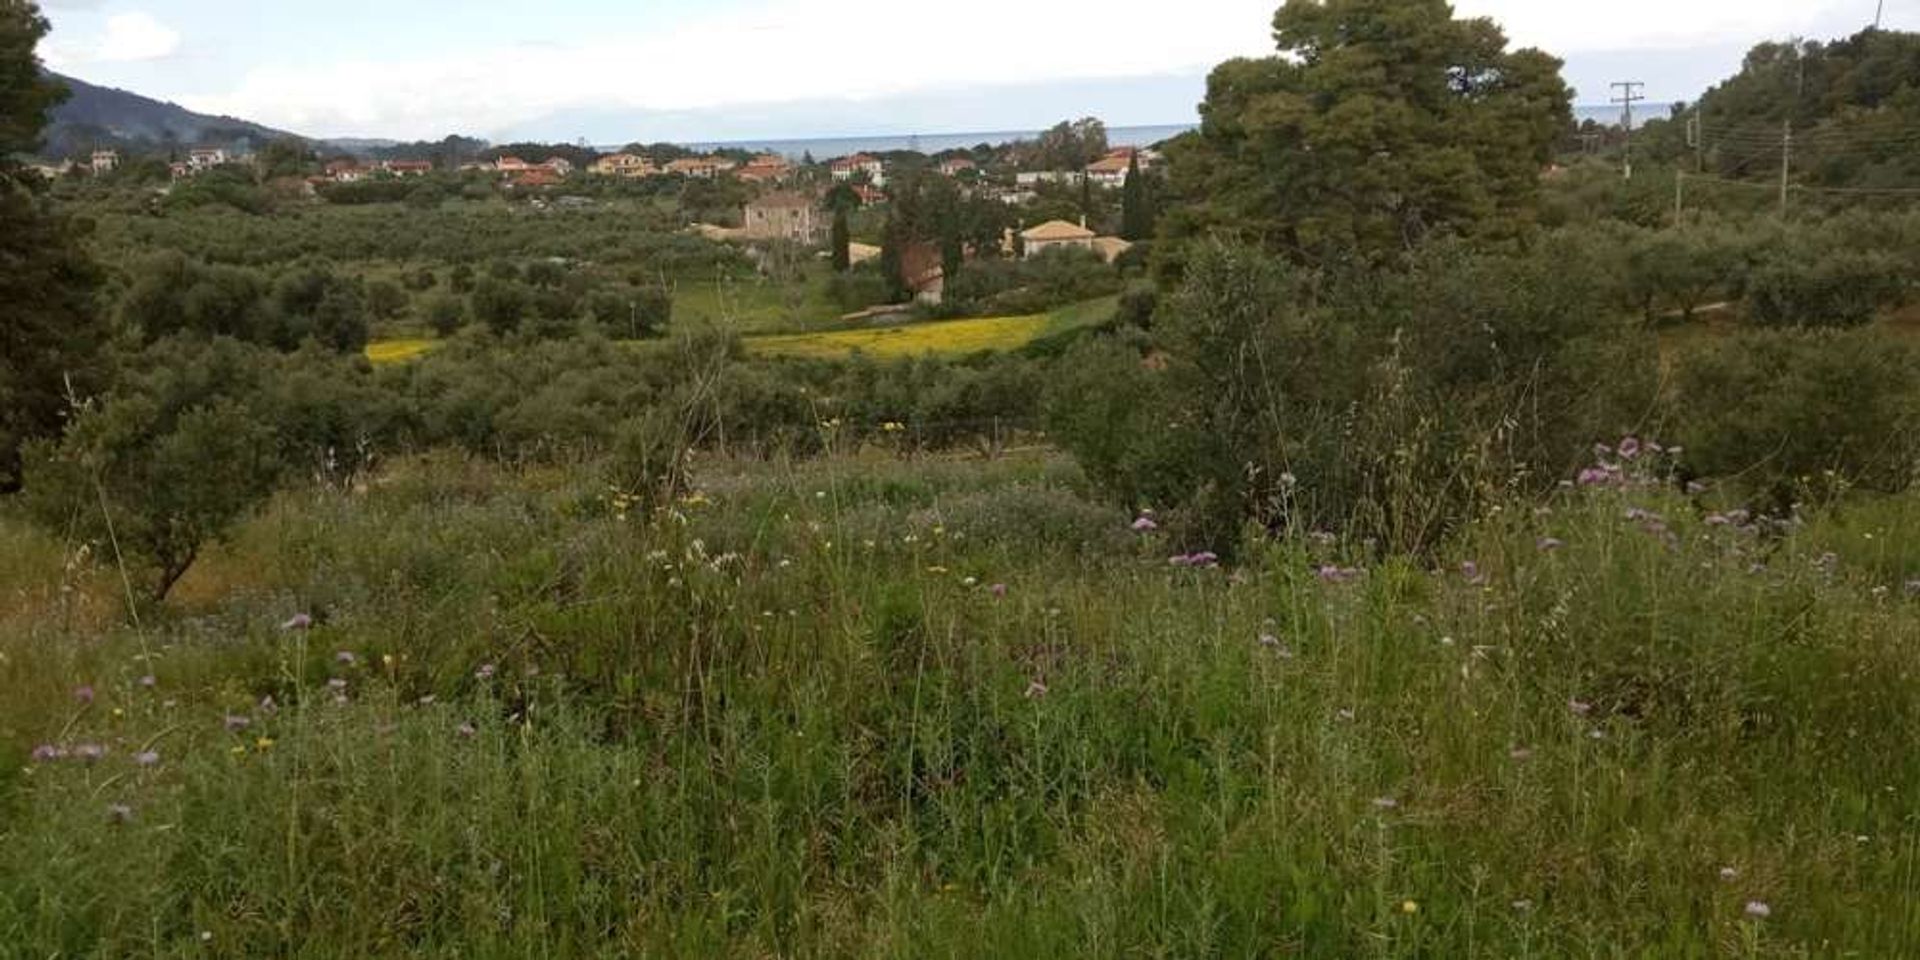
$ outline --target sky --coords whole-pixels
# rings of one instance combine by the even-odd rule
[[[612,143],[1027,130],[1071,116],[1096,115],[1117,126],[1191,122],[1210,66],[1230,57],[1271,54],[1270,22],[1279,0],[1070,0],[969,0],[961,4],[906,5],[865,0],[339,0],[320,5],[270,0],[40,0],[55,29],[40,50],[49,67],[85,80],[313,136],[433,139],[455,132],[502,141],[526,138]],[[1611,80],[1643,80],[1651,102],[1690,99],[1737,69],[1743,52],[1762,39],[1845,36],[1872,22],[1876,0],[1454,0],[1458,13],[1500,20],[1516,45],[1538,46],[1564,58],[1578,104],[1606,103]],[[1887,27],[1920,31],[1920,0],[1885,0]]]

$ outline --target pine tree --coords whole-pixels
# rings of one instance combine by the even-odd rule
[[[21,446],[27,440],[60,432],[72,393],[83,396],[96,384],[105,332],[92,298],[98,275],[65,219],[56,215],[33,186],[38,179],[20,169],[10,158],[36,149],[45,123],[45,111],[65,94],[43,74],[34,48],[49,29],[36,4],[22,0],[0,0],[0,265],[0,376],[0,492],[18,488]]]

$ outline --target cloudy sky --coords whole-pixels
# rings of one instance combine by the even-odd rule
[[[1097,114],[1117,125],[1189,122],[1208,66],[1228,57],[1269,53],[1269,22],[1278,0],[1106,0],[985,0],[917,6],[861,0],[415,0],[339,0],[317,5],[273,0],[40,0],[55,27],[41,53],[51,67],[80,78],[316,136],[436,138],[450,132],[505,138],[692,140],[1024,129],[1070,115]],[[1736,68],[1743,50],[1762,38],[1848,35],[1873,19],[1875,0],[1455,0],[1461,13],[1495,16],[1519,44],[1540,46],[1564,57],[1580,103],[1604,103],[1611,79],[1643,79],[1652,100],[1689,99]],[[1885,0],[1887,26],[1920,30],[1920,0]]]

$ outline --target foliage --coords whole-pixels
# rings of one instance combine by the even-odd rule
[[[1746,286],[1751,320],[1763,326],[1856,327],[1869,323],[1884,308],[1900,304],[1907,297],[1913,268],[1884,252],[1819,247],[1796,239],[1768,253],[1753,269]]]
[[[74,395],[84,396],[100,384],[99,352],[106,335],[95,308],[93,289],[99,278],[94,264],[81,250],[77,225],[47,204],[13,165],[12,155],[31,150],[43,126],[45,110],[58,99],[58,88],[44,80],[33,50],[48,28],[35,4],[9,0],[0,6],[0,494],[18,487],[21,445],[29,439],[57,433]]]
[[[1282,56],[1224,63],[1211,75],[1199,134],[1174,142],[1171,157],[1177,191],[1192,201],[1169,225],[1172,237],[1190,237],[1217,228],[1305,261],[1328,264],[1346,256],[1401,257],[1431,233],[1511,236],[1531,222],[1538,203],[1539,177],[1563,128],[1570,123],[1570,92],[1559,76],[1560,61],[1536,50],[1508,51],[1506,38],[1490,19],[1456,20],[1446,0],[1291,0],[1275,15],[1274,32]]]
[[[1676,415],[1688,465],[1703,476],[1728,479],[1746,489],[1769,495],[1776,510],[1791,504],[1803,493],[1825,496],[1854,485],[1888,492],[1907,488],[1920,470],[1920,354],[1909,344],[1878,331],[1749,331],[1688,354],[1676,369]]]
[[[1012,151],[1018,164],[1026,169],[1056,171],[1080,171],[1107,154],[1109,141],[1105,124],[1100,119],[1088,117],[1075,121],[1063,121],[1043,133],[1033,142],[1016,144]]]
[[[352,369],[314,355],[284,360],[231,339],[169,339],[128,358],[113,395],[80,412],[60,442],[41,441],[29,452],[26,487],[29,509],[48,526],[109,547],[151,571],[147,598],[162,601],[209,543],[223,539],[240,519],[265,500],[288,471],[312,466],[318,476],[350,476],[364,465],[364,439],[381,431],[381,403]]]
[[[1572,471],[1592,441],[1631,426],[1652,401],[1653,343],[1605,317],[1608,288],[1595,277],[1568,270],[1566,251],[1547,247],[1525,258],[1482,255],[1445,245],[1429,248],[1402,274],[1361,269],[1316,277],[1249,250],[1209,245],[1189,265],[1188,281],[1155,314],[1153,363],[1119,347],[1089,347],[1063,365],[1053,403],[1056,430],[1101,485],[1122,502],[1171,510],[1176,547],[1230,553],[1245,522],[1296,532],[1335,528],[1399,551],[1430,548],[1495,488],[1543,489]]]
[[[37,5],[29,0],[6,0],[0,7],[0,175],[10,175],[15,156],[34,153],[39,146],[47,112],[66,97],[62,87],[44,73],[35,50],[51,27]]]

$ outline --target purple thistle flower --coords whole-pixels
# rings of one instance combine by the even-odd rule
[[[32,760],[37,763],[48,763],[64,759],[68,754],[67,749],[51,744],[42,744],[35,747],[31,754]]]
[[[1636,437],[1626,437],[1622,441],[1617,449],[1618,454],[1623,458],[1629,460],[1634,459],[1640,454],[1642,447],[1641,443]]]
[[[1537,542],[1537,548],[1542,552],[1555,552],[1565,547],[1565,541],[1549,536],[1540,538]]]
[[[141,687],[147,689],[154,689],[157,685],[157,678],[151,674],[140,677],[138,682]]]
[[[73,755],[78,759],[89,763],[96,762],[104,758],[108,751],[103,745],[90,743],[76,746],[73,751]]]
[[[313,623],[311,616],[306,613],[297,613],[281,624],[282,631],[302,631],[310,629]]]
[[[1391,797],[1382,796],[1376,798],[1372,801],[1372,805],[1377,809],[1386,810],[1396,809],[1399,805],[1397,800]]]
[[[328,688],[337,693],[344,692],[348,686],[348,682],[341,678],[330,678],[327,683]]]
[[[95,699],[95,689],[90,685],[82,685],[75,688],[73,692],[73,696],[76,701],[84,705],[91,705]]]
[[[1482,573],[1478,565],[1475,561],[1468,560],[1461,563],[1459,571],[1468,584],[1476,586],[1484,585],[1488,580]]]
[[[149,750],[135,754],[134,760],[135,764],[142,767],[150,767],[157,766],[160,762],[160,756],[158,752]]]
[[[467,722],[463,722],[456,728],[456,732],[459,737],[463,739],[471,739],[476,736],[477,731],[473,724]]]
[[[336,653],[335,658],[337,663],[347,666],[351,666],[357,663],[357,656],[351,651],[343,650]]]
[[[1569,701],[1568,705],[1570,712],[1577,716],[1586,716],[1591,712],[1592,706],[1590,703],[1576,699]]]
[[[1353,568],[1345,568],[1334,565],[1324,565],[1317,570],[1316,574],[1323,583],[1332,584],[1347,584],[1357,579],[1363,574],[1360,570]]]
[[[1048,693],[1049,689],[1046,684],[1036,679],[1031,682],[1025,692],[1026,699],[1037,699],[1045,697]]]
[[[1770,917],[1771,913],[1770,907],[1766,902],[1755,900],[1746,903],[1744,910],[1745,916],[1756,919],[1764,919]]]
[[[1149,516],[1142,515],[1132,523],[1131,528],[1135,533],[1150,533],[1158,530],[1159,526],[1157,522]]]
[[[996,598],[1003,598],[1007,596],[1009,591],[1008,585],[1004,583],[997,583],[989,586],[989,593]]]
[[[1730,882],[1738,878],[1739,874],[1738,870],[1731,866],[1723,866],[1719,871],[1719,876],[1722,881]]]
[[[481,665],[475,672],[474,676],[481,681],[489,681],[495,677],[496,669],[494,665],[489,663]]]
[[[224,728],[230,732],[237,732],[247,729],[251,724],[250,718],[242,715],[225,715],[223,722]]]

